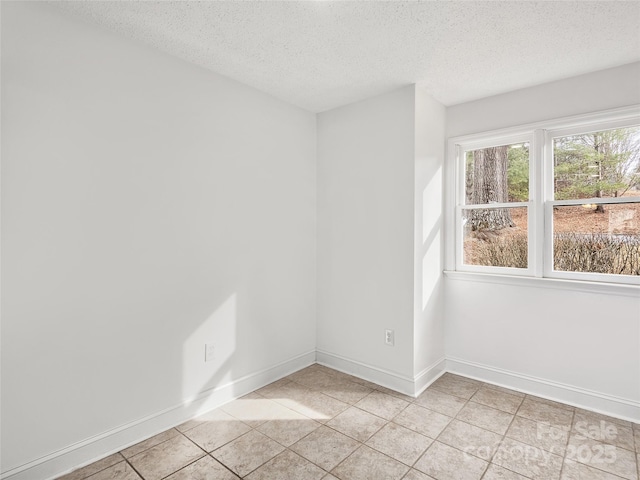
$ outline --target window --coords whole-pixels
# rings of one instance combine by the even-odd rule
[[[451,256],[456,271],[634,284],[640,284],[640,116],[638,107],[485,134],[451,139],[449,146],[455,181],[455,217],[451,231],[455,237],[455,251]]]

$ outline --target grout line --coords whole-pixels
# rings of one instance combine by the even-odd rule
[[[567,433],[567,440],[565,444],[565,450],[562,461],[560,472],[560,478],[562,478],[562,476],[566,463],[567,455],[568,451],[568,447],[573,429],[574,424],[576,415],[575,408],[572,414],[572,418],[569,431]]]
[[[131,468],[141,479],[145,480],[143,475],[133,466],[129,460],[125,458],[125,461]]]

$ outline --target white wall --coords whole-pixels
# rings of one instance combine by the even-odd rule
[[[623,107],[639,102],[640,94],[640,62],[634,63],[565,79],[453,106],[447,108],[447,137],[452,137],[541,121]]]
[[[443,170],[445,151],[445,107],[430,97],[423,87],[417,86],[415,106],[415,222],[414,233],[415,237],[414,270],[414,376],[416,380],[416,394],[438,375],[445,367],[444,361],[445,352],[444,331],[445,321],[443,309],[443,253],[442,249],[443,225]]]
[[[391,385],[402,389],[413,379],[413,263],[414,221],[414,130],[415,88],[411,86],[393,92],[319,114],[318,119],[318,334],[318,358],[340,368],[357,368],[358,364],[395,375],[400,383]],[[385,346],[384,329],[393,329],[395,333],[395,347]],[[365,377],[372,374],[371,368],[358,372]],[[390,376],[385,376],[387,382],[394,382]]]
[[[67,16],[45,4],[2,2],[2,467],[5,472],[93,436],[182,403],[197,394],[315,350],[316,175],[315,170],[315,116],[249,88]],[[204,342],[215,342],[216,361],[203,363]]]
[[[461,372],[507,383],[512,386],[538,389],[539,393],[622,416],[640,418],[640,298],[562,289],[558,290],[454,279],[450,277],[445,280],[447,325],[446,334],[446,348],[449,367]],[[640,103],[640,62],[447,108],[447,132],[450,137],[560,117],[631,105]]]

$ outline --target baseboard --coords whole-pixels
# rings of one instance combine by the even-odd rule
[[[49,480],[117,452],[168,429],[185,422],[194,417],[218,407],[223,404],[253,391],[316,362],[316,350],[297,356],[268,368],[245,376],[230,383],[200,393],[197,397],[187,400],[181,404],[84,440],[61,450],[0,474],[1,480]]]
[[[414,381],[415,396],[420,395],[425,390],[436,380],[446,372],[446,357],[442,357],[427,367],[415,376]]]
[[[447,357],[446,364],[446,371],[508,388],[514,390],[567,404],[640,424],[640,402],[610,395],[540,378],[464,360],[457,358]]]
[[[365,364],[361,362],[328,352],[317,349],[316,356],[317,363],[334,369],[363,379],[391,389],[410,396],[415,396],[414,379],[404,376],[400,374]]]

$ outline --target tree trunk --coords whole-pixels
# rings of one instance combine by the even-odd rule
[[[471,195],[471,204],[477,204],[504,203],[508,201],[507,169],[508,165],[508,145],[473,151],[473,187]],[[479,209],[470,211],[468,220],[472,230],[479,230],[483,229],[496,230],[506,227],[514,227],[509,210],[503,209]]]

